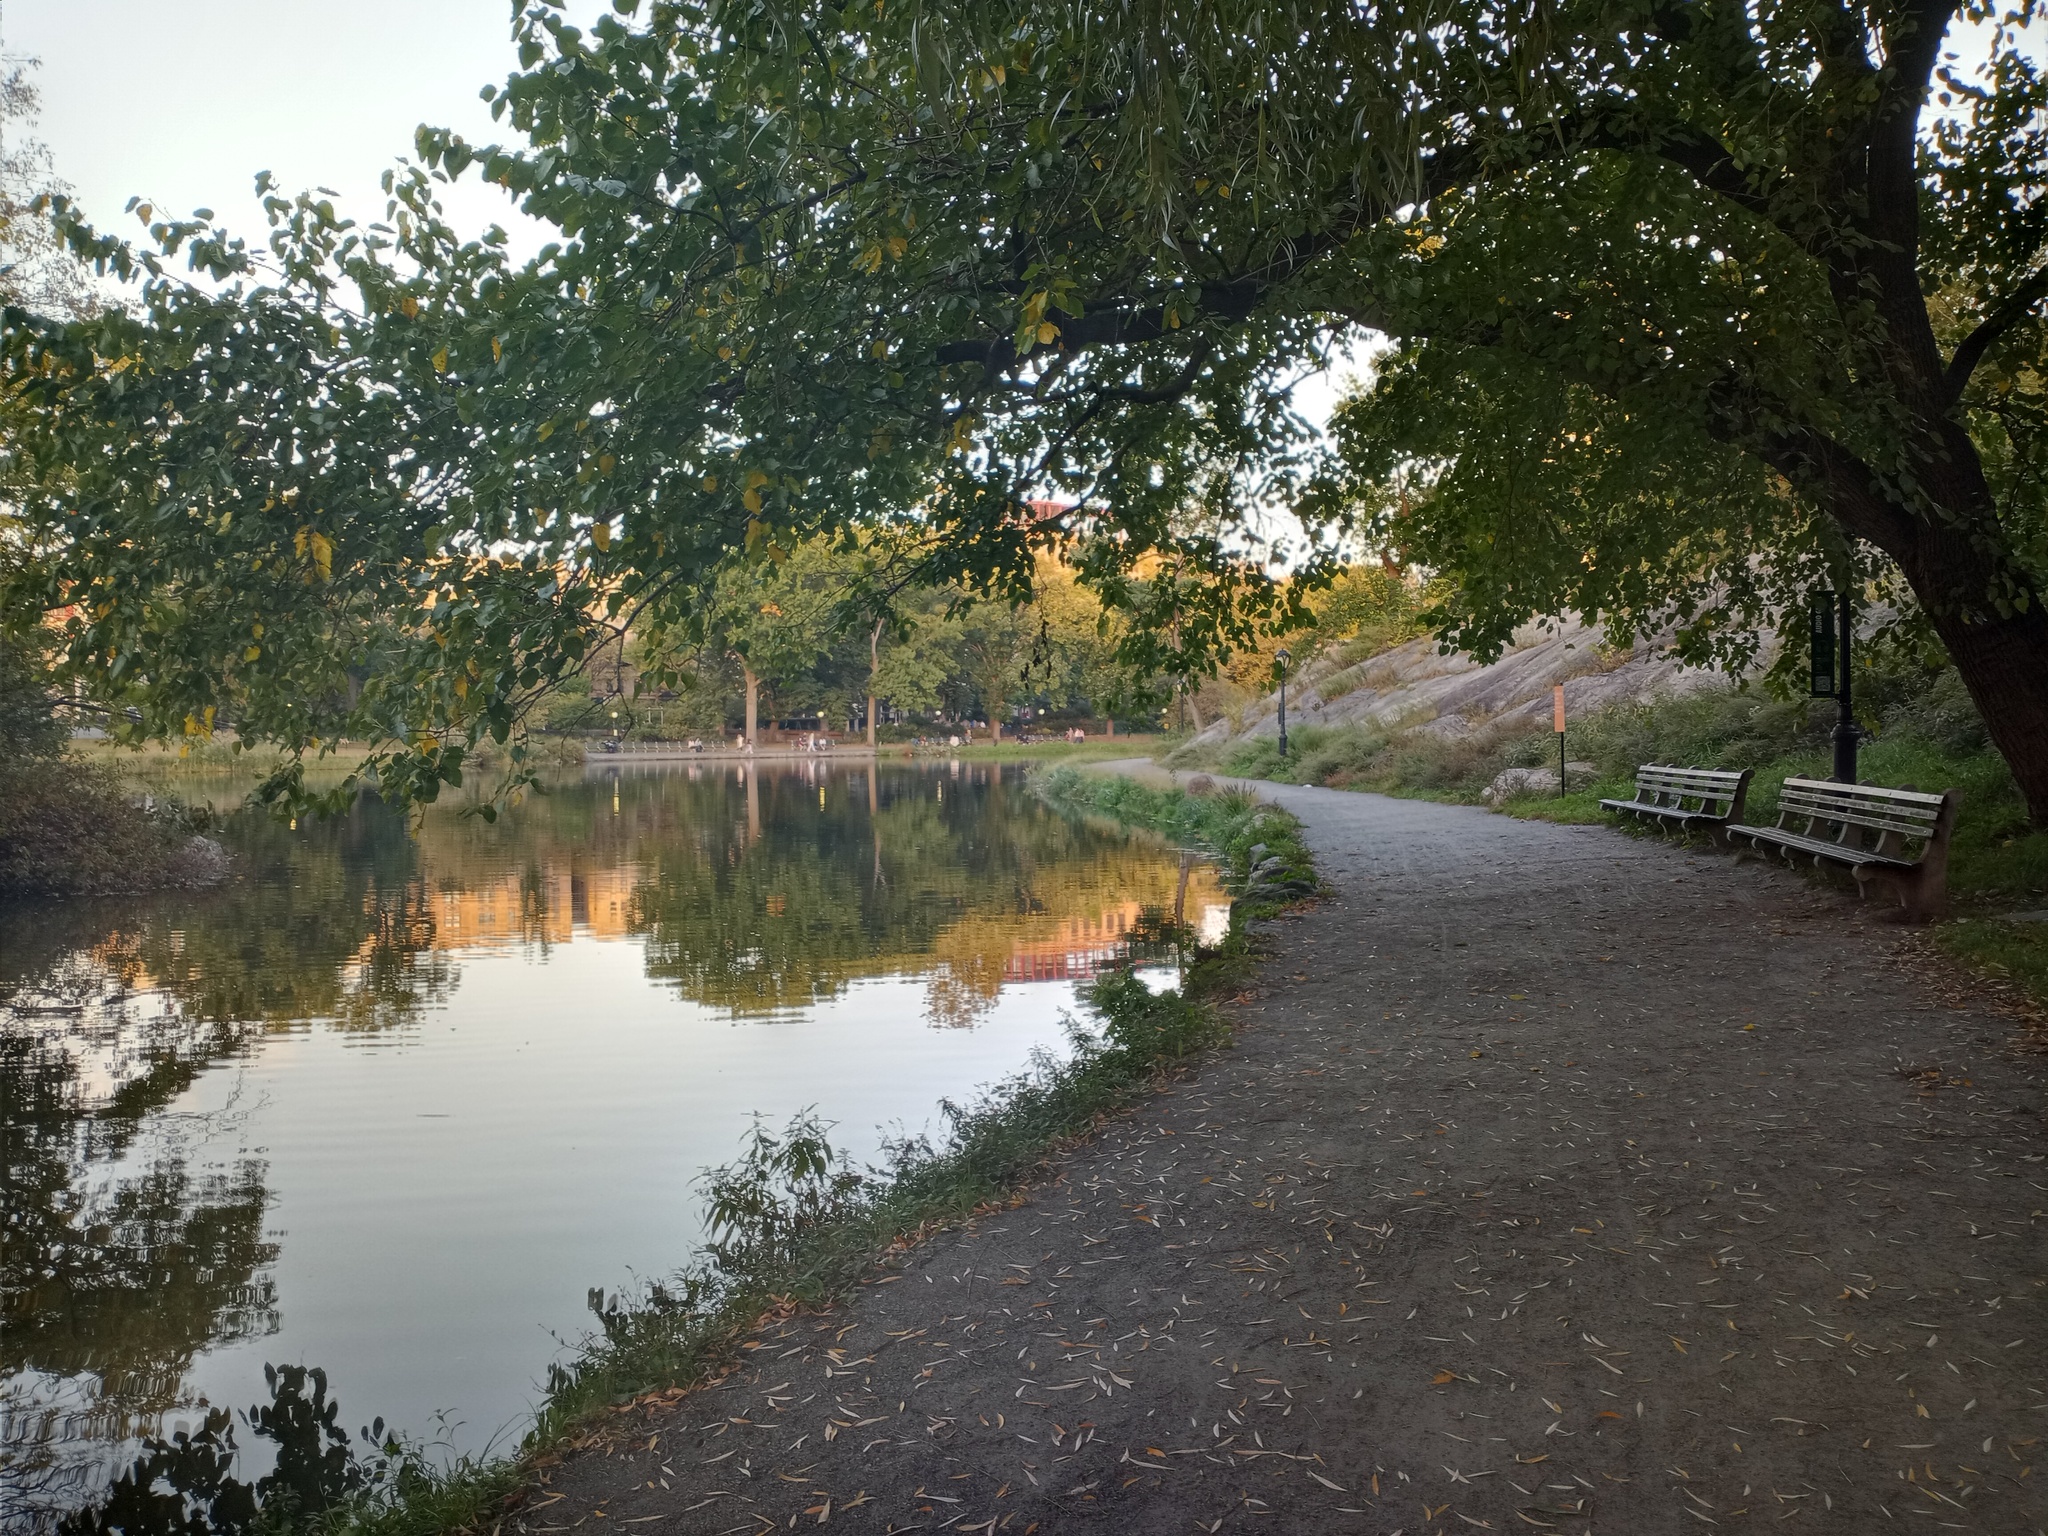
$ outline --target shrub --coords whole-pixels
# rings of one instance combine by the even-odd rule
[[[194,830],[182,806],[171,800],[147,810],[126,792],[112,768],[61,757],[0,761],[0,898],[31,894],[96,894],[133,891],[179,881],[182,871],[180,853]]]

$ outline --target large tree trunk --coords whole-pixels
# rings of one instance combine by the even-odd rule
[[[743,663],[743,673],[745,685],[745,737],[749,748],[757,746],[758,705],[759,697],[759,679],[748,666]]]
[[[1979,710],[1991,739],[2010,767],[2036,827],[2048,828],[2048,616],[2041,593],[2023,586],[2012,588],[2020,579],[1964,527],[1937,527],[1916,520],[1913,537],[1905,548],[1892,551]],[[2003,587],[2007,612],[1994,612],[1989,598]]]

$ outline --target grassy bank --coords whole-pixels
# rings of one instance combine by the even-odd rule
[[[1156,993],[1130,972],[1113,973],[1089,987],[1066,1054],[1044,1057],[967,1106],[944,1105],[944,1134],[890,1145],[879,1167],[855,1168],[831,1146],[829,1127],[805,1116],[780,1129],[757,1128],[740,1159],[704,1178],[711,1242],[696,1263],[662,1283],[627,1295],[592,1293],[597,1331],[575,1359],[552,1372],[545,1407],[517,1454],[439,1465],[415,1446],[340,1441],[322,1377],[281,1372],[273,1384],[275,1404],[245,1431],[280,1442],[279,1473],[254,1486],[221,1477],[232,1464],[228,1422],[153,1448],[108,1504],[70,1520],[63,1535],[242,1536],[253,1529],[310,1536],[415,1536],[488,1528],[539,1463],[601,1435],[614,1408],[716,1376],[763,1317],[840,1301],[880,1275],[920,1238],[1006,1201],[1046,1172],[1051,1157],[1113,1113],[1150,1093],[1157,1074],[1227,1041],[1230,1032],[1209,999],[1249,964],[1249,942],[1239,922],[1222,945],[1196,954],[1182,990]],[[1232,800],[1176,806],[1189,797],[1148,794],[1124,804],[1126,818],[1167,829],[1183,825],[1235,852],[1241,870],[1258,834],[1296,851],[1297,867],[1313,880],[1289,817],[1250,815]]]
[[[916,751],[918,758],[940,757],[987,762],[1019,762],[1047,766],[1150,756],[1162,744],[1159,736],[1143,735],[1105,737],[1097,735],[1077,744],[1056,741],[1021,744],[1006,740],[995,744],[981,739],[958,748],[928,747]],[[885,744],[879,749],[885,758],[893,754],[910,755],[908,744]]]
[[[2048,907],[2048,833],[2031,830],[2016,786],[1953,671],[1867,669],[1857,675],[1859,717],[1873,734],[1861,748],[1858,776],[1872,784],[1962,791],[1948,877],[1955,918],[1934,928],[1934,942],[1983,972],[2015,983],[2048,1005],[2048,923],[2010,922],[2003,913]],[[1513,795],[1496,807],[1510,814],[1571,822],[1609,821],[1598,800],[1631,794],[1636,765],[1654,762],[1755,770],[1746,815],[1752,822],[1775,819],[1779,787],[1788,776],[1830,777],[1833,702],[1773,699],[1758,689],[1711,687],[1674,699],[1611,708],[1573,718],[1566,740],[1571,760],[1594,764],[1593,780],[1562,799],[1553,791]],[[1472,804],[1504,768],[1545,767],[1555,769],[1557,746],[1551,731],[1519,723],[1486,726],[1453,737],[1355,727],[1297,730],[1283,764],[1270,737],[1244,741],[1205,756],[1184,750],[1167,759],[1174,767],[1209,766],[1228,773]]]
[[[1177,788],[1152,787],[1118,775],[1085,773],[1065,765],[1035,781],[1039,792],[1054,805],[1149,828],[1185,846],[1200,847],[1217,857],[1231,886],[1245,893],[1242,904],[1253,916],[1292,900],[1317,886],[1313,862],[1296,817],[1245,792],[1232,790],[1196,795]]]

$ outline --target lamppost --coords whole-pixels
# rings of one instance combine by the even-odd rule
[[[1847,784],[1858,783],[1858,748],[1862,732],[1854,720],[1851,671],[1854,616],[1852,594],[1847,589],[1840,593],[1818,592],[1810,616],[1810,691],[1813,697],[1831,697],[1838,702],[1838,720],[1832,734],[1834,780]]]
[[[1290,658],[1290,652],[1284,646],[1276,653],[1276,671],[1279,679],[1278,712],[1278,744],[1280,757],[1284,761],[1287,756],[1286,686],[1287,668]]]

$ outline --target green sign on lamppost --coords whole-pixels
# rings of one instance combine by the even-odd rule
[[[1286,679],[1290,653],[1285,647],[1277,650],[1275,668],[1279,683],[1278,706],[1278,746],[1280,758],[1284,761],[1288,754],[1286,708]]]

